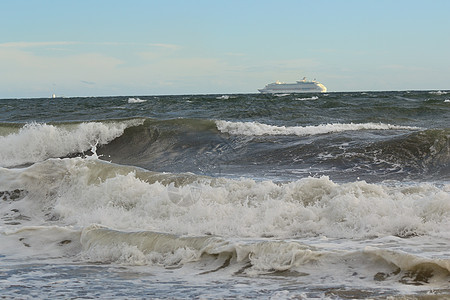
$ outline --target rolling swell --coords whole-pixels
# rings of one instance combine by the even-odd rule
[[[291,276],[313,276],[323,274],[332,265],[338,264],[343,270],[348,269],[346,276],[355,276],[355,269],[366,277],[378,282],[383,281],[396,280],[403,284],[410,285],[424,285],[431,281],[445,282],[450,274],[449,259],[430,259],[403,252],[372,247],[354,251],[325,251],[319,247],[310,246],[293,241],[263,241],[239,243],[231,242],[219,237],[211,236],[181,236],[148,231],[130,232],[117,231],[97,225],[93,225],[83,229],[81,236],[81,243],[83,247],[83,255],[87,260],[102,261],[115,261],[138,265],[158,264],[169,268],[180,267],[184,264],[200,260],[209,261],[207,270],[202,269],[198,276],[220,271],[231,272],[236,275],[265,275],[289,272]]]
[[[97,153],[107,160],[121,164],[132,165],[159,172],[187,172],[215,176],[230,174],[245,175],[255,177],[272,175],[284,179],[290,179],[299,177],[328,175],[336,179],[350,175],[371,181],[390,179],[409,179],[425,177],[429,179],[448,179],[450,161],[448,129],[433,129],[421,131],[417,128],[384,124],[328,124],[316,126],[278,127],[258,123],[256,129],[247,124],[199,119],[179,119],[163,120],[147,119],[142,125],[126,128],[123,134],[107,144],[100,147]],[[223,122],[231,129],[224,131]]]
[[[385,141],[370,148],[374,153],[378,152],[380,157],[387,161],[395,161],[410,173],[415,172],[422,174],[428,174],[433,175],[444,180],[448,180],[450,176],[450,129],[433,129],[413,133],[409,135],[392,140]]]
[[[137,166],[156,171],[210,173],[210,169],[217,166],[213,160],[220,160],[226,141],[219,133],[213,121],[206,120],[184,119],[175,119],[163,120],[147,119],[142,125],[125,129],[123,135],[117,138],[110,143],[99,148],[97,153],[105,159],[121,164],[127,164]]]

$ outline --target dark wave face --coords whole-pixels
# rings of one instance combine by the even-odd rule
[[[326,128],[315,127],[309,128],[304,127],[264,128],[258,131],[263,124],[247,123],[229,123],[243,132],[231,134],[220,126],[220,121],[199,120],[191,119],[156,120],[148,119],[142,125],[127,128],[123,135],[98,149],[98,154],[115,163],[138,166],[150,170],[172,172],[190,172],[215,176],[241,175],[259,178],[268,177],[289,180],[310,176],[328,175],[337,180],[361,179],[372,181],[391,179],[415,179],[420,178],[437,179],[449,179],[450,156],[449,151],[450,129],[421,130],[408,127],[390,128],[381,124],[331,124]]]

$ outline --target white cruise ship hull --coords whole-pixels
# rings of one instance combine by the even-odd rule
[[[314,80],[312,81],[307,81],[304,79],[295,83],[286,83],[276,82],[268,84],[262,89],[258,89],[259,92],[264,93],[276,94],[293,93],[322,93],[327,91],[327,89],[324,85],[319,82]]]

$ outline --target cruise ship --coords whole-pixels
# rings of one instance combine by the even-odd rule
[[[295,83],[285,83],[277,81],[273,83],[268,84],[262,89],[257,90],[262,93],[270,93],[274,94],[287,93],[311,93],[320,92],[322,93],[327,91],[327,89],[324,85],[319,82],[315,80],[309,81],[304,77],[303,79],[298,81]]]

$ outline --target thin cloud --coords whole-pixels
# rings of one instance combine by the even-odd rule
[[[180,46],[173,44],[167,44],[158,43],[154,44],[149,44],[149,46],[163,48],[169,49],[176,50],[180,48]]]
[[[81,80],[80,82],[84,84],[91,85],[95,85],[96,83],[91,81]]]
[[[0,47],[5,48],[26,48],[39,47],[56,46],[69,45],[73,45],[80,44],[79,42],[65,41],[57,41],[55,42],[12,42],[0,43]]]
[[[140,43],[118,42],[87,42],[65,41],[53,41],[51,42],[10,42],[0,43],[0,48],[31,48],[40,47],[59,46],[82,45],[115,46],[131,46],[135,45],[155,47],[175,50],[180,48],[180,46],[174,44],[156,43]]]
[[[86,43],[82,42],[78,44],[87,45],[110,46],[145,46],[162,48],[169,49],[178,49],[181,47],[179,46],[174,44],[156,43],[151,43],[131,42],[98,42]]]
[[[413,72],[422,71],[427,71],[428,69],[421,67],[412,66],[408,65],[392,64],[390,65],[383,65],[378,68],[383,70],[398,71],[409,71]]]
[[[229,52],[225,53],[226,56],[237,57],[242,57],[247,55],[243,53],[238,53]]]

